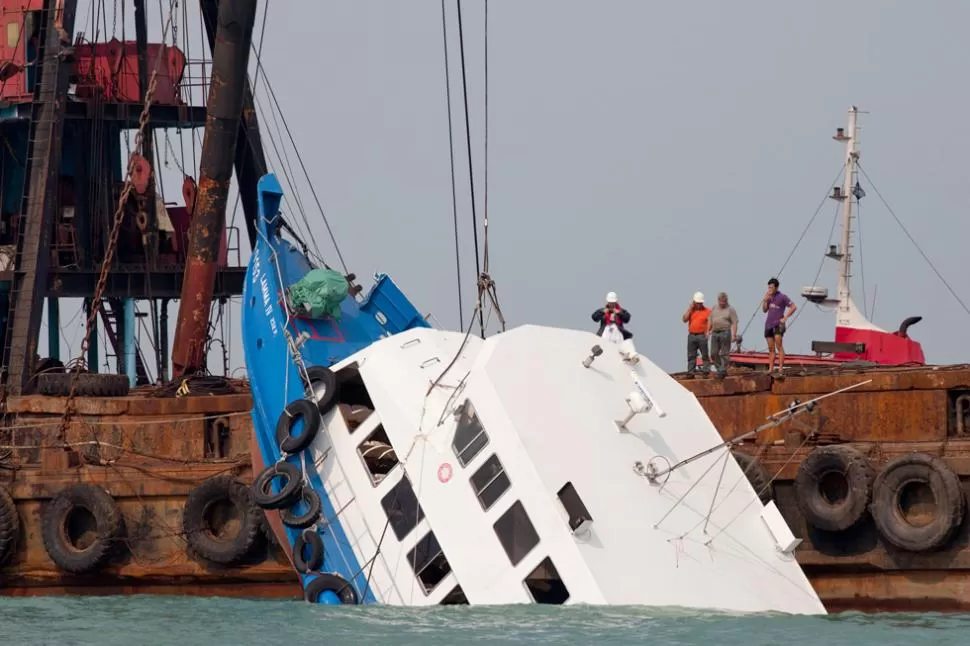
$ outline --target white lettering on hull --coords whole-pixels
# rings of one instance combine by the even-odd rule
[[[275,337],[278,333],[278,328],[271,301],[269,281],[267,276],[263,273],[259,254],[255,254],[253,260],[252,283],[254,288],[258,286],[258,290],[261,294],[264,313],[268,320],[272,335]]]

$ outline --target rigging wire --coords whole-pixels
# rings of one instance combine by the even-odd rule
[[[867,298],[866,285],[864,270],[863,249],[863,239],[861,225],[861,200],[856,196],[856,212],[855,216],[857,224],[857,233],[859,254],[859,270],[860,274],[863,299],[863,313],[866,318],[870,317]],[[846,199],[852,199],[852,196]]]
[[[459,319],[459,329],[464,329],[464,309],[462,293],[461,268],[461,258],[460,254],[456,188],[452,109],[450,85],[450,69],[448,51],[448,45],[445,0],[441,0],[441,7],[443,42],[446,98],[448,121],[449,152],[450,160],[451,184],[454,228],[457,287]]]
[[[479,252],[477,217],[474,187],[474,178],[471,145],[466,66],[465,61],[461,0],[456,0],[458,12],[458,26],[463,90],[467,156],[468,156],[469,179],[473,233],[473,239],[475,250],[476,274],[476,280],[482,275]],[[481,308],[477,308],[481,333],[481,337],[485,339],[484,320],[484,315]],[[479,289],[479,302],[481,299],[481,289]]]
[[[345,273],[349,273],[346,263],[340,250],[329,222],[307,170],[276,96],[268,77],[264,70],[264,84],[267,89],[282,123],[285,131],[296,155],[298,162],[307,182],[312,196],[321,215],[339,261]],[[261,69],[262,65],[261,61],[257,58],[257,69]]]
[[[484,203],[483,226],[483,275],[480,284],[480,291],[486,288],[481,282],[489,282],[488,215],[488,127],[489,123],[488,100],[488,1],[484,0],[484,182],[483,193]]]
[[[967,314],[970,314],[970,309],[959,296],[928,257],[907,229],[882,195],[861,164],[857,161],[857,166],[897,224],[932,270],[955,299],[961,306]]]
[[[829,234],[825,246],[827,249],[832,243],[836,227],[840,220],[841,214],[841,207],[837,204],[835,208]],[[823,255],[819,263],[818,268],[811,285],[817,285],[828,256]],[[800,307],[795,312],[786,326],[790,329],[794,323],[806,308]],[[802,297],[805,302],[807,298]]]
[[[826,201],[829,197],[831,187],[837,183],[844,170],[847,163],[844,162],[837,175],[829,185],[825,194],[814,213],[800,235],[794,246],[791,250],[788,256],[775,276],[780,277],[784,270],[790,262],[802,241],[823,208]],[[743,337],[753,321],[760,311],[760,307],[756,307],[752,310],[752,314],[742,331],[740,336]]]

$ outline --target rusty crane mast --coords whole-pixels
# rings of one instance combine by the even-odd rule
[[[60,370],[59,302],[65,298],[84,298],[84,312],[97,314],[87,342],[87,371],[99,371],[98,319],[112,348],[118,373],[127,375],[130,386],[149,382],[146,359],[136,343],[137,316],[151,316],[157,379],[167,381],[168,302],[181,298],[172,356],[174,377],[204,369],[211,304],[241,294],[246,267],[228,263],[231,233],[224,223],[230,179],[235,169],[250,245],[255,242],[256,180],[267,171],[247,70],[257,0],[198,0],[212,61],[208,106],[191,105],[183,98],[185,78],[191,82],[187,57],[174,43],[148,43],[146,0],[133,0],[136,41],[93,42],[74,32],[77,0],[8,1],[3,3],[8,37],[0,47],[0,123],[5,145],[0,155],[0,181],[3,187],[0,223],[0,331],[3,335],[3,395],[18,395],[36,389],[36,373]],[[183,207],[164,200],[159,182],[156,130],[205,128],[198,187],[187,168],[182,189]],[[132,153],[129,178],[122,168],[129,163],[122,151],[122,134],[135,129],[144,129],[141,149]],[[45,300],[47,305],[49,357],[39,360],[37,349]],[[121,214],[116,238],[108,235],[117,210]],[[136,315],[135,301],[148,302],[148,314]],[[146,120],[138,122],[147,99]],[[94,299],[101,278],[102,298]]]

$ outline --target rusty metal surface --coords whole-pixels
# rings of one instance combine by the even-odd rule
[[[825,400],[811,416],[818,432],[838,435],[843,441],[897,441],[944,440],[954,429],[955,420],[950,418],[950,397],[962,391],[970,392],[970,365],[940,367],[860,369],[830,368],[815,370],[805,376],[792,375],[780,380],[761,372],[733,374],[724,379],[687,379],[682,375],[672,375],[696,395],[723,437],[730,438],[751,430],[766,421],[768,415],[781,411],[795,399],[805,401],[868,380],[872,382]],[[773,442],[783,439],[784,428],[769,430],[759,438],[759,442]]]
[[[804,540],[794,553],[829,611],[943,611],[970,610],[970,521],[965,521],[954,537],[937,551],[908,553],[884,541],[868,513],[852,528],[836,533],[818,531],[807,523],[796,502],[794,481],[803,460],[820,444],[849,443],[869,460],[877,474],[890,460],[916,451],[940,457],[960,477],[966,492],[970,486],[970,365],[888,368],[820,367],[794,371],[777,380],[760,371],[733,371],[724,381],[711,378],[687,379],[685,374],[671,375],[695,394],[725,440],[756,428],[796,399],[804,401],[871,379],[868,384],[821,401],[815,410],[740,445],[737,449],[758,456],[773,484],[773,499],[795,535]]]
[[[966,571],[941,571],[858,573],[837,574],[833,573],[814,573],[808,568],[810,581],[829,612],[859,611],[864,612],[965,612],[970,610],[970,577]]]
[[[174,377],[192,373],[203,366],[211,303],[215,283],[216,267],[225,221],[226,206],[236,150],[256,8],[256,0],[222,0],[219,7],[204,139],[200,162],[200,180],[190,225],[187,260],[172,355]]]
[[[263,149],[251,86],[247,78],[244,88],[242,118],[239,124],[236,149],[235,170],[238,180],[237,184],[241,203],[246,222],[248,237],[251,247],[255,247],[257,239],[257,180],[267,172],[267,165]],[[200,7],[210,52],[215,50],[218,10],[218,0],[200,0]]]
[[[170,398],[149,397],[146,390],[124,398],[77,398],[79,412],[62,443],[55,437],[65,398],[37,396],[10,398],[15,421],[0,430],[0,483],[11,492],[22,527],[14,556],[0,568],[0,595],[73,594],[121,594],[134,593],[280,597],[299,598],[302,592],[287,553],[270,539],[243,564],[231,567],[208,564],[189,550],[182,529],[182,515],[187,495],[209,477],[229,473],[248,485],[252,480],[250,398],[248,394]],[[120,507],[125,523],[124,547],[117,558],[97,573],[78,576],[60,571],[46,554],[42,536],[42,513],[49,500],[64,488],[81,482],[96,483],[105,488]],[[227,431],[220,442],[213,432],[213,423],[222,424]]]

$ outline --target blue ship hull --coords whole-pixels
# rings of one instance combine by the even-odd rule
[[[276,428],[281,419],[297,419],[285,411],[289,405],[312,396],[309,375],[329,374],[327,368],[384,337],[416,327],[430,327],[426,321],[387,275],[378,275],[372,289],[360,303],[351,293],[341,303],[341,320],[294,318],[286,311],[285,289],[300,280],[313,266],[303,253],[280,236],[279,209],[283,194],[276,176],[268,173],[258,182],[259,220],[259,239],[249,262],[243,295],[242,330],[245,359],[253,397],[252,417],[255,436],[267,472],[277,474],[289,464],[302,472],[306,449],[291,453],[283,453]],[[377,603],[368,583],[368,564],[360,562],[349,542],[341,522],[316,469],[306,469],[304,476],[320,502],[314,525],[303,530],[284,524],[285,534],[277,537],[291,546],[298,570],[304,565],[300,578],[307,600],[320,603]],[[253,489],[261,506],[304,517],[303,525],[309,520],[304,502],[313,495],[307,492],[280,502],[283,490],[294,486],[271,479],[263,486],[262,498],[276,496],[275,506],[260,501],[259,474]],[[295,349],[306,371],[302,370],[289,340],[296,341],[304,334],[309,338]],[[291,427],[291,437],[300,443],[301,421]],[[326,399],[332,407],[332,398],[325,395],[320,400],[321,409]],[[312,415],[307,415],[304,424],[313,425]]]

